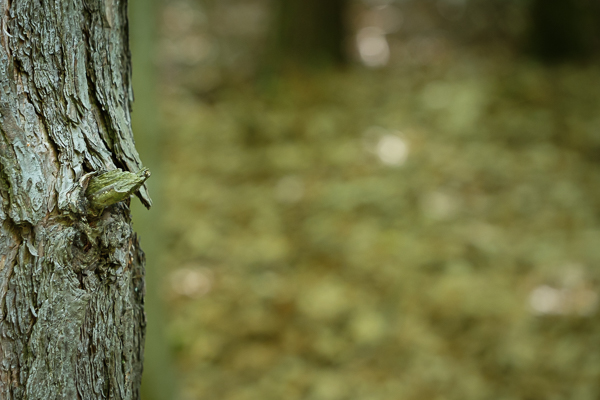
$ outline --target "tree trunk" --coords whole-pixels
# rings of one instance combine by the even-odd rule
[[[144,282],[144,257],[131,226],[128,197],[134,191],[148,208],[151,202],[143,183],[149,174],[141,170],[141,163],[134,147],[129,114],[131,99],[126,0],[3,0],[0,38],[0,292],[0,399],[138,399],[142,368],[145,319],[143,310]]]
[[[277,16],[275,27],[276,41],[276,54],[284,64],[306,67],[320,66],[328,64],[343,64],[346,60],[344,48],[344,41],[346,34],[346,29],[344,21],[347,0],[276,0]]]
[[[600,34],[599,24],[600,20],[600,3],[596,0],[533,0],[530,10],[531,23],[530,34],[530,42],[534,55],[546,62],[551,63],[573,60],[586,60],[597,55],[600,45],[598,38]]]

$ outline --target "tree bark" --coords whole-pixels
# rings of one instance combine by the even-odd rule
[[[148,175],[120,173],[116,169],[137,172],[142,166],[134,146],[129,114],[132,99],[126,0],[1,0],[2,17],[0,35],[0,228],[0,398],[8,400],[37,399],[138,399],[142,368],[145,321],[144,312],[144,257],[131,226],[128,197],[134,190],[148,208],[151,202],[143,183]]]

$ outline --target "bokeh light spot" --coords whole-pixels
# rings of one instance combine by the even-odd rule
[[[376,150],[378,156],[383,163],[387,165],[398,166],[404,164],[408,155],[408,147],[404,140],[395,135],[387,134],[380,138]]]
[[[213,277],[211,271],[205,268],[184,268],[174,271],[171,275],[171,287],[174,292],[179,295],[195,298],[208,294],[212,288],[213,284]]]
[[[362,62],[369,67],[380,67],[384,66],[388,63],[390,56],[390,49],[386,38],[385,33],[382,29],[375,27],[367,27],[362,29],[357,33],[356,37],[358,49]]]

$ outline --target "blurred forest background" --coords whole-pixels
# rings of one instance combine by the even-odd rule
[[[142,159],[154,173],[149,183],[156,206],[149,213],[134,203],[134,222],[148,257],[147,292],[148,333],[144,381],[144,400],[395,400],[544,400],[600,398],[600,324],[598,307],[600,278],[600,1],[586,0],[130,0],[130,12],[135,94],[134,131]]]

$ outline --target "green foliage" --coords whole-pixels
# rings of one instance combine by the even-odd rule
[[[164,108],[170,124],[167,184],[169,211],[170,329],[188,399],[382,399],[425,400],[436,399],[594,399],[600,396],[600,351],[596,350],[600,329],[596,310],[600,256],[600,169],[597,161],[600,96],[598,68],[545,70],[533,65],[471,60],[467,63],[372,73],[360,72],[326,75],[309,80],[289,76],[276,84],[268,95],[240,91],[223,96],[212,105],[172,97],[165,99]]]

